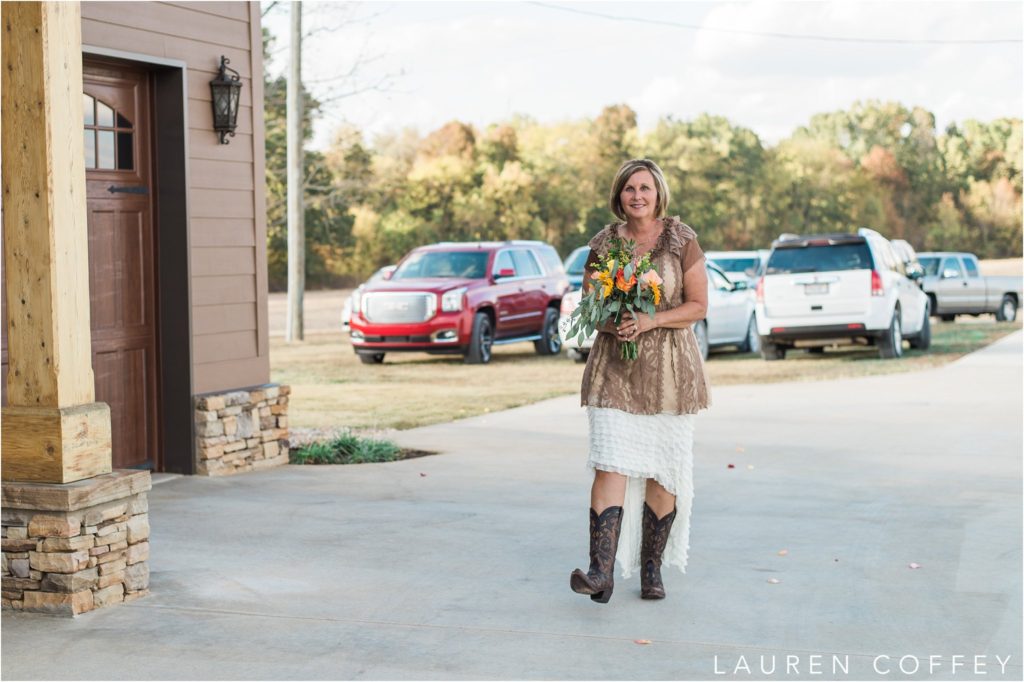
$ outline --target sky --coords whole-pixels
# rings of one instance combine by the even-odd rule
[[[312,149],[325,149],[341,124],[356,126],[370,142],[375,135],[411,127],[424,134],[454,119],[482,128],[520,113],[544,123],[596,117],[606,105],[626,103],[637,112],[640,131],[650,130],[663,116],[685,121],[707,112],[751,129],[770,145],[788,136],[815,113],[849,108],[856,100],[894,100],[934,112],[939,130],[956,121],[1022,116],[1024,84],[1024,2],[846,2],[387,2],[345,3],[303,2],[304,42],[303,81],[316,96],[330,100],[316,125]],[[263,22],[277,39],[268,67],[274,75],[287,70],[290,3],[280,2],[267,12]]]

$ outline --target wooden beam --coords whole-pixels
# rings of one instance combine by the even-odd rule
[[[8,407],[3,410],[2,463],[4,480],[66,483],[112,472],[110,408],[104,403],[92,403],[86,405],[62,408]]]
[[[2,163],[4,251],[8,322],[8,404],[3,413],[3,479],[12,480],[8,464],[40,457],[40,466],[27,469],[45,477],[29,479],[62,483],[66,474],[84,478],[110,471],[109,409],[96,403],[92,368],[82,93],[81,19],[79,2],[6,2],[0,5],[4,35],[2,45]],[[83,417],[89,425],[90,446],[84,448],[75,440],[82,431],[65,427],[68,407],[92,413]],[[32,419],[16,408],[33,408]],[[59,466],[41,464],[48,458],[55,458]],[[106,418],[105,428],[97,423]]]

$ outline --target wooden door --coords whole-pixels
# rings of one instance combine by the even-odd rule
[[[97,400],[108,403],[111,408],[113,464],[114,468],[136,467],[159,468],[157,384],[158,379],[156,288],[153,218],[153,196],[150,145],[150,92],[148,73],[121,66],[85,61],[83,104],[84,114],[93,369]]]

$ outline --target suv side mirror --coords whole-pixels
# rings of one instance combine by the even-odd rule
[[[494,275],[495,279],[499,279],[509,277],[514,277],[516,273],[514,269],[510,268],[503,268]]]

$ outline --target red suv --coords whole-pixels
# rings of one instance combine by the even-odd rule
[[[513,241],[499,242],[447,242],[416,248],[402,259],[388,278],[365,286],[353,299],[350,332],[354,350],[366,364],[383,362],[385,352],[408,351],[462,354],[467,363],[489,363],[493,345],[533,340],[537,353],[556,356],[562,347],[558,329],[560,301],[570,284],[555,248],[540,241]]]

